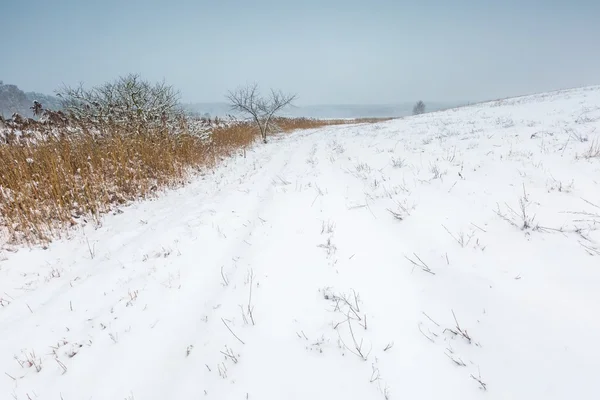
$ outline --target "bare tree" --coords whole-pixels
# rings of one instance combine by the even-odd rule
[[[273,116],[282,109],[291,104],[296,98],[296,94],[286,94],[281,91],[271,90],[268,97],[264,97],[260,95],[257,84],[252,84],[229,92],[227,97],[233,110],[247,114],[251,117],[259,129],[263,142],[267,143],[267,136]]]
[[[413,110],[413,115],[417,115],[425,113],[425,109],[426,107],[424,102],[420,100],[414,105]]]

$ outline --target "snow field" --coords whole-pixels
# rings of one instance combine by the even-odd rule
[[[346,399],[457,398],[532,399],[599,398],[600,391],[593,382],[600,372],[600,159],[593,151],[600,142],[600,86],[505,100],[375,124],[327,127],[278,137],[233,159],[188,186],[124,208],[122,213],[107,215],[99,227],[88,225],[46,249],[2,250],[0,260],[0,398],[26,399]]]

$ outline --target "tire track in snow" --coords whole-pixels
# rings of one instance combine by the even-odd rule
[[[267,222],[258,226],[252,246],[247,248],[238,265],[255,272],[252,300],[256,325],[243,325],[239,305],[248,304],[248,285],[239,287],[220,314],[234,321],[230,326],[245,342],[242,346],[223,326],[216,340],[234,351],[237,361],[226,361],[230,367],[227,378],[223,379],[214,371],[203,370],[202,377],[207,383],[207,395],[219,398],[239,398],[245,396],[264,398],[271,396],[305,398],[316,395],[315,387],[323,391],[323,396],[377,396],[377,390],[386,391],[385,383],[379,388],[371,384],[368,379],[373,372],[371,365],[360,360],[341,344],[333,326],[343,315],[329,312],[331,304],[324,297],[324,288],[329,287],[336,293],[349,293],[353,289],[360,293],[373,327],[394,325],[383,321],[385,315],[377,313],[378,303],[391,301],[385,292],[404,287],[403,293],[393,300],[398,304],[411,303],[412,291],[398,281],[403,275],[389,271],[389,248],[393,246],[393,235],[381,230],[381,224],[366,210],[348,210],[348,193],[361,193],[365,183],[342,171],[337,160],[329,160],[333,146],[322,144],[324,133],[318,139],[305,138],[290,161],[288,170],[297,181],[286,175],[291,184],[276,191],[263,216]],[[390,334],[364,330],[355,324],[356,334],[372,347],[371,362],[382,355],[385,347],[399,328],[392,326]],[[328,250],[321,246],[330,236],[322,228],[328,221],[339,222],[333,229],[331,240],[338,249],[327,256]],[[190,373],[175,386],[181,394],[196,393]],[[347,374],[334,377],[326,372],[332,369],[345,369]],[[360,291],[366,286],[383,288],[382,293]],[[366,244],[357,231],[374,237]],[[412,322],[416,320],[411,311],[404,316]],[[312,384],[308,385],[296,378],[301,375]],[[348,331],[339,329],[349,344]],[[342,131],[341,136],[353,134],[354,130]],[[202,368],[200,356],[194,372]],[[349,379],[357,384],[349,386],[344,384]],[[306,162],[317,157],[319,162]],[[381,367],[381,372],[385,379],[385,368]],[[365,268],[369,269],[370,275],[365,276]],[[381,243],[374,247],[372,241]],[[250,386],[255,391],[248,393]],[[374,256],[371,251],[381,253]]]
[[[191,344],[198,336],[197,328],[207,324],[202,321],[203,315],[211,315],[212,303],[217,303],[224,292],[219,283],[221,278],[218,266],[228,260],[229,255],[240,251],[258,221],[255,217],[265,205],[264,197],[271,189],[272,170],[281,169],[293,149],[282,147],[280,143],[274,143],[259,152],[263,154],[258,160],[261,166],[257,171],[246,170],[244,186],[253,188],[250,199],[246,196],[240,203],[239,181],[231,183],[210,200],[212,204],[202,206],[200,202],[192,204],[188,198],[179,206],[191,211],[191,215],[179,214],[177,219],[168,220],[165,216],[149,223],[154,229],[146,227],[138,238],[133,236],[128,242],[119,244],[119,253],[128,254],[151,235],[152,242],[162,242],[156,236],[172,239],[180,235],[182,225],[202,212],[195,211],[199,204],[205,210],[213,206],[217,211],[213,218],[230,213],[229,208],[243,206],[239,212],[253,222],[240,230],[236,235],[223,240],[220,245],[210,247],[194,246],[192,240],[180,237],[182,247],[195,251],[174,258],[170,268],[184,270],[187,279],[181,290],[172,290],[164,296],[157,296],[162,304],[152,304],[149,308],[158,322],[150,330],[148,321],[131,312],[131,308],[114,311],[118,302],[112,305],[108,304],[91,315],[87,312],[88,320],[104,321],[122,316],[131,324],[128,328],[138,340],[128,342],[127,333],[115,343],[115,351],[97,352],[93,345],[74,359],[76,363],[69,374],[50,384],[34,378],[46,391],[68,394],[68,381],[100,374],[117,384],[109,388],[101,383],[88,385],[90,392],[111,397],[124,395],[124,389],[149,387],[141,382],[135,382],[129,375],[126,380],[117,364],[113,371],[99,371],[94,375],[94,364],[105,365],[116,362],[133,364],[145,359],[152,360],[158,377],[167,365],[173,367],[179,363],[174,361],[184,350],[181,341],[188,337]],[[131,271],[121,274],[120,269],[108,268],[72,289],[67,282],[50,290],[39,290],[35,295],[45,299],[43,305],[36,309],[36,313],[55,312],[57,303],[67,301],[76,292],[92,286],[111,289],[111,281],[115,275],[131,278]],[[98,332],[97,323],[93,328],[86,324],[80,329],[72,329],[81,323],[72,318],[69,331],[74,330],[79,338],[94,338],[101,334],[108,336],[106,331]],[[28,347],[40,348],[43,344],[38,340],[36,345],[31,338],[41,336],[39,330],[32,331],[31,337],[18,339],[23,343],[29,343]],[[156,347],[149,349],[139,348],[144,339],[157,343]],[[137,277],[142,278],[146,275],[143,263],[137,261]],[[52,335],[58,339],[65,336],[64,334],[45,335],[47,346],[53,344]],[[153,297],[154,291],[139,294],[138,301]],[[30,326],[36,319],[22,317],[14,313]],[[199,313],[192,316],[182,311],[196,309]],[[159,200],[167,206],[167,198],[174,195],[169,194]],[[106,262],[97,261],[97,267],[106,266]],[[208,228],[204,225],[199,227],[201,232],[206,232]],[[10,322],[13,328],[21,319]],[[198,300],[205,303],[198,310]],[[276,140],[285,143],[289,138]],[[161,322],[168,326],[162,329]],[[54,332],[56,327],[49,327]],[[231,226],[232,231],[238,227]]]

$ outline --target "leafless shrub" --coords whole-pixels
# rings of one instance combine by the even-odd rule
[[[85,120],[97,126],[102,126],[109,123],[145,125],[149,124],[157,126],[164,125],[168,121],[174,119],[178,113],[179,93],[172,87],[163,82],[153,84],[143,79],[137,74],[130,74],[119,78],[115,81],[90,89],[86,89],[81,85],[75,88],[64,87],[58,91],[57,95],[61,99],[63,108],[70,114],[79,119]]]
[[[259,94],[257,83],[245,87],[241,87],[233,91],[230,91],[227,97],[233,110],[244,113],[250,116],[258,128],[264,144],[267,142],[267,136],[270,130],[274,115],[281,110],[292,103],[296,99],[296,94],[285,94],[280,91],[271,90],[269,97],[264,97]]]

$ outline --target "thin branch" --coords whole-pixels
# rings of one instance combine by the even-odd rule
[[[430,342],[435,343],[435,341],[424,333],[421,328],[421,324],[418,324],[418,328],[422,335],[427,338]]]
[[[244,345],[245,345],[245,341],[244,343],[232,330],[223,318],[221,318],[222,321],[227,328],[230,332],[238,341]]]
[[[470,224],[472,225],[478,229],[485,233],[487,233],[487,231],[473,223]]]
[[[421,313],[425,316],[432,322],[437,326],[440,327],[440,325],[436,322],[424,312]]]
[[[221,275],[224,282],[224,286],[228,286],[229,284],[229,282],[223,271],[223,265],[221,268]]]

